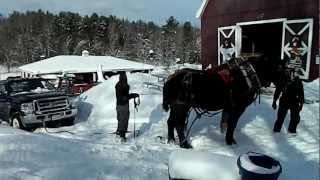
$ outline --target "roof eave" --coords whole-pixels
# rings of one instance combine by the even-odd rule
[[[197,18],[199,18],[199,20],[202,16],[208,4],[209,0],[203,0],[202,4],[201,5],[201,6],[197,12],[196,17]]]

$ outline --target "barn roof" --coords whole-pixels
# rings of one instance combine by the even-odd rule
[[[202,4],[201,5],[201,6],[197,12],[196,16],[197,18],[201,18],[208,4],[209,0],[203,0]]]
[[[103,72],[112,71],[125,71],[146,70],[150,70],[154,68],[153,66],[145,64],[118,58],[109,56],[84,56],[64,55],[60,55],[62,56],[57,56],[29,64],[25,65],[19,67],[19,70],[30,73],[35,74],[49,74],[66,72],[73,73],[81,73],[96,72],[101,67]]]

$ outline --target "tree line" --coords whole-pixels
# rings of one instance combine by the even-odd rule
[[[164,25],[158,25],[152,22],[145,22],[141,20],[135,21],[130,21],[126,19],[122,19],[111,15],[107,17],[96,14],[81,16],[80,14],[71,12],[62,12],[55,14],[38,10],[39,11],[14,12],[6,17],[0,16],[0,63],[9,67],[34,62],[42,59],[60,55],[81,55],[82,50],[88,50],[91,55],[107,55],[154,64],[169,65],[175,61],[190,62],[190,63],[199,62],[200,56],[200,33],[198,28],[192,26],[190,22],[179,23],[173,16],[169,17]]]

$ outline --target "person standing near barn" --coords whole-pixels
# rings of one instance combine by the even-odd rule
[[[119,137],[120,135],[122,143],[126,141],[125,133],[126,134],[128,127],[128,123],[130,114],[129,107],[129,101],[130,99],[139,97],[138,93],[133,93],[129,94],[130,87],[127,81],[127,77],[125,72],[123,71],[121,72],[120,73],[119,80],[117,83],[115,87],[116,93],[116,106],[118,125],[116,133]]]
[[[233,56],[235,52],[234,47],[233,47],[229,38],[226,38],[223,42],[221,49],[221,52],[223,56],[223,60],[221,64],[224,64],[228,62]]]
[[[280,132],[284,121],[287,114],[288,110],[290,110],[290,121],[288,129],[289,134],[290,133],[296,133],[296,129],[300,121],[300,111],[302,110],[304,101],[304,93],[303,84],[301,80],[296,74],[295,72],[291,72],[291,76],[292,76],[291,80],[288,81],[290,82],[285,82],[283,86],[276,87],[276,89],[274,95],[273,103],[272,105],[273,109],[277,109],[277,103],[276,103],[279,97],[280,97],[279,107],[277,115],[277,118],[274,125],[273,132],[278,133],[276,132]],[[281,98],[280,96],[281,93]]]

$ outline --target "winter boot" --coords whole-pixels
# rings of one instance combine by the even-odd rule
[[[126,142],[125,131],[120,131],[119,133],[121,140],[121,142]]]
[[[121,137],[121,138],[120,142],[123,143],[125,143],[127,141],[125,137]]]

